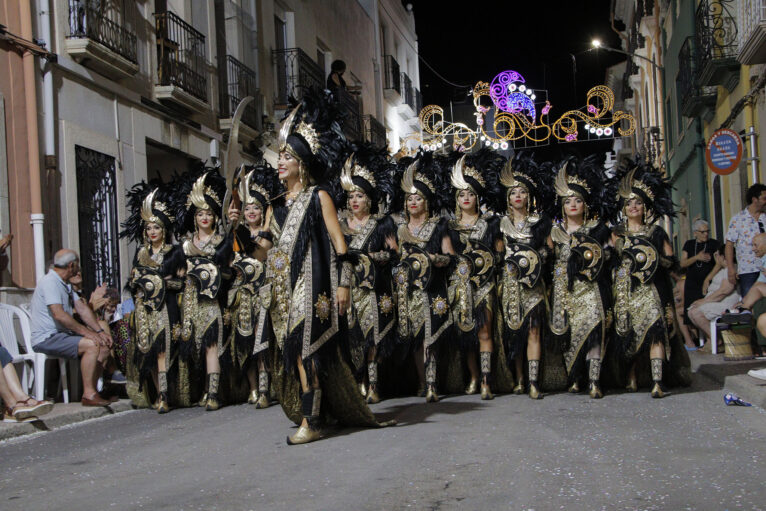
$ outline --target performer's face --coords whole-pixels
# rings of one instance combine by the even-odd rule
[[[643,201],[639,198],[632,198],[627,201],[625,209],[626,209],[626,214],[628,218],[634,220],[643,221],[644,209],[644,205]]]
[[[575,196],[566,198],[564,205],[565,214],[569,217],[577,217],[583,215],[584,211],[584,203],[582,199],[578,197]]]
[[[298,159],[288,151],[284,151],[280,153],[278,164],[278,176],[280,180],[286,180],[289,178],[299,178],[300,168],[300,163]]]
[[[198,210],[195,216],[196,221],[197,225],[200,229],[211,229],[214,220],[214,216],[211,210],[207,209],[202,210]]]
[[[511,189],[508,196],[509,204],[512,208],[520,210],[525,210],[527,205],[528,199],[528,191],[523,187],[519,186]]]
[[[354,190],[348,194],[348,203],[352,213],[357,214],[363,214],[369,212],[369,201],[366,194],[358,190]]]
[[[422,196],[416,193],[408,194],[407,201],[407,209],[410,215],[417,215],[425,212],[426,202]]]
[[[247,204],[244,209],[244,214],[246,221],[249,225],[261,225],[262,221],[262,208],[257,204]]]
[[[474,192],[469,189],[460,190],[458,194],[458,203],[461,210],[467,212],[474,212],[476,209],[477,201],[477,197]]]
[[[156,223],[150,222],[146,224],[145,231],[148,238],[151,243],[153,243],[161,241],[163,237],[163,230],[161,226]]]

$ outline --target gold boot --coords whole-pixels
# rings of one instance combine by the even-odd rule
[[[209,373],[208,377],[209,379],[207,399],[206,401],[205,408],[206,411],[214,411],[220,409],[220,403],[218,399],[218,393],[219,379],[220,373]]]
[[[589,395],[591,399],[600,399],[604,396],[599,386],[601,365],[601,358],[593,358],[589,360]]]
[[[366,384],[364,382],[360,382],[362,383],[359,383],[359,390],[363,398],[365,398],[366,397],[368,392]]]
[[[579,382],[574,382],[567,390],[567,392],[575,394],[580,392]]]
[[[262,409],[266,408],[270,406],[268,372],[264,370],[259,371],[258,398],[255,404],[255,409]]]
[[[494,399],[494,395],[491,393],[489,385],[483,383],[481,386],[481,399],[484,400],[490,400]]]
[[[262,409],[267,408],[270,406],[270,402],[268,396],[265,394],[260,394],[255,404],[255,408],[258,409]]]
[[[257,390],[251,390],[249,394],[248,401],[247,399],[248,404],[256,404],[259,398],[259,395]]]
[[[160,414],[168,413],[170,410],[167,395],[166,393],[160,393],[157,403],[157,412]]]
[[[530,399],[534,399],[536,400],[543,399],[543,394],[539,389],[536,381],[532,382],[530,382],[528,395]]]
[[[438,402],[439,400],[436,390],[435,385],[429,384],[428,386],[427,384],[427,389],[425,398],[427,403]]]
[[[468,386],[466,387],[465,392],[466,395],[472,395],[478,393],[479,389],[479,383],[477,379],[471,379],[471,380]]]
[[[309,443],[321,439],[321,431],[317,430],[313,430],[311,427],[307,427],[301,426],[296,433],[291,436],[288,436],[286,440],[288,445],[296,445]]]
[[[480,354],[480,367],[482,375],[481,392],[481,400],[492,400],[494,397],[490,389],[491,375],[491,352],[482,351]]]
[[[634,393],[637,392],[638,388],[637,381],[635,377],[635,376],[631,378],[630,378],[627,385],[626,384],[625,390],[630,393]]]
[[[542,399],[543,395],[540,391],[538,387],[538,380],[539,368],[540,360],[528,360],[528,373],[530,382],[528,395],[532,399]]]
[[[197,404],[197,406],[201,407],[205,407],[207,403],[208,398],[208,394],[209,393],[205,392],[200,399]]]
[[[375,404],[380,402],[380,398],[378,392],[377,394],[377,390],[376,385],[370,385],[367,396],[366,401],[369,404]]]
[[[599,386],[598,382],[592,381],[589,384],[589,394],[590,398],[595,399],[600,399],[603,397],[603,393],[599,387]]]
[[[518,383],[514,386],[513,390],[513,394],[520,395],[525,393],[525,386],[523,378],[519,378]]]
[[[373,361],[368,362],[368,379],[369,383],[368,392],[366,398],[366,402],[369,404],[374,404],[380,402],[380,398],[377,391],[377,362]]]
[[[664,390],[660,382],[655,382],[650,394],[652,398],[663,398],[671,394],[671,392]]]

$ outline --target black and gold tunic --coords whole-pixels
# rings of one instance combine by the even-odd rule
[[[176,298],[179,287],[173,286],[179,282],[174,278],[177,268],[183,261],[181,250],[177,245],[164,245],[158,252],[153,252],[150,246],[144,244],[136,253],[128,285],[134,298],[135,308],[133,315],[134,341],[132,363],[137,371],[137,393],[143,392],[143,385],[152,378],[152,372],[157,370],[157,359],[160,354],[166,354],[166,366],[169,374],[175,376],[176,371],[177,345],[180,317]]]
[[[584,374],[586,356],[590,350],[597,347],[601,350],[599,356],[604,355],[611,318],[609,314],[611,303],[606,245],[611,231],[598,220],[591,220],[570,235],[562,225],[555,225],[550,232],[554,245],[554,263],[552,279],[550,329],[561,345],[569,384],[577,382]]]
[[[645,226],[639,231],[628,231],[623,223],[614,230],[617,237],[615,245],[620,262],[614,273],[614,326],[619,347],[625,360],[632,361],[640,354],[646,352],[652,344],[659,343],[664,346],[666,360],[670,362],[673,369],[669,375],[671,384],[686,384],[690,383],[689,360],[680,338],[675,312],[670,274],[676,259],[664,255],[664,245],[670,242],[665,231],[657,224]]]
[[[349,342],[352,363],[357,374],[366,369],[367,353],[369,349],[376,348],[378,359],[385,358],[393,348],[395,343],[395,317],[391,273],[391,254],[386,244],[386,238],[395,238],[396,228],[392,219],[383,215],[371,215],[365,224],[357,230],[351,228],[345,218],[341,218],[341,227],[345,236],[349,252],[354,259],[355,269],[352,280],[350,307],[348,316]]]
[[[442,239],[448,235],[448,220],[434,216],[426,220],[416,234],[412,233],[405,222],[398,226],[397,235],[401,260],[413,259],[408,269],[402,263],[394,269],[398,326],[398,333],[400,340],[415,349],[422,344],[427,353],[434,348],[437,343],[452,326],[447,290],[448,267],[438,267],[432,264],[427,254],[442,254]]]
[[[522,224],[515,224],[510,216],[504,216],[500,222],[500,227],[504,248],[502,270],[498,278],[499,311],[502,317],[502,336],[508,367],[513,367],[512,360],[521,355],[527,343],[530,328],[543,326],[547,306],[545,276],[545,266],[548,253],[546,241],[551,229],[551,221],[547,216],[529,215]]]
[[[499,217],[492,215],[481,216],[472,226],[466,226],[454,221],[450,223],[450,235],[454,250],[458,255],[457,262],[450,278],[449,292],[452,317],[462,349],[472,349],[478,346],[478,332],[493,316],[496,298],[496,285],[494,275],[494,267],[491,262],[494,257],[494,245],[499,235]]]

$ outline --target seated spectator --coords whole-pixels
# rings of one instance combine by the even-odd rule
[[[751,314],[753,305],[762,298],[766,297],[766,267],[760,267],[759,274],[755,282],[746,295],[737,303],[726,311],[732,314]],[[766,233],[762,233],[755,236],[752,243],[752,249],[759,264],[766,264]]]
[[[4,403],[4,422],[21,422],[41,416],[50,412],[53,408],[53,403],[46,401],[38,401],[32,398],[25,393],[21,386],[15,369],[12,362],[13,359],[11,355],[4,347],[0,346],[0,364],[3,368],[0,372],[0,396]]]
[[[704,333],[709,340],[711,336],[709,323],[713,320],[720,317],[731,307],[739,301],[740,297],[736,290],[736,286],[728,280],[728,269],[724,246],[719,248],[714,255],[716,272],[709,285],[705,297],[694,301],[688,309],[688,315],[694,325]]]
[[[692,336],[689,326],[685,323],[686,313],[684,308],[685,298],[685,285],[686,275],[678,275],[672,272],[671,276],[674,281],[674,287],[673,291],[676,316],[676,320],[680,331],[684,340],[685,346],[687,351],[696,351],[698,348],[696,343]]]
[[[70,281],[80,273],[79,258],[75,251],[63,249],[55,253],[53,266],[45,276],[39,281],[32,298],[31,307],[31,337],[34,351],[60,357],[73,359],[80,358],[83,387],[82,405],[87,406],[105,406],[111,402],[99,395],[96,389],[97,382],[109,357],[112,340],[110,335],[100,326],[94,313],[72,288]],[[82,323],[75,320],[73,316],[74,312],[78,314]]]

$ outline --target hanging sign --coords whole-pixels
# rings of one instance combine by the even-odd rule
[[[707,143],[706,150],[706,159],[708,167],[715,173],[721,175],[728,175],[735,171],[738,167],[743,155],[743,146],[741,138],[736,132],[729,129],[719,129],[712,135]]]

